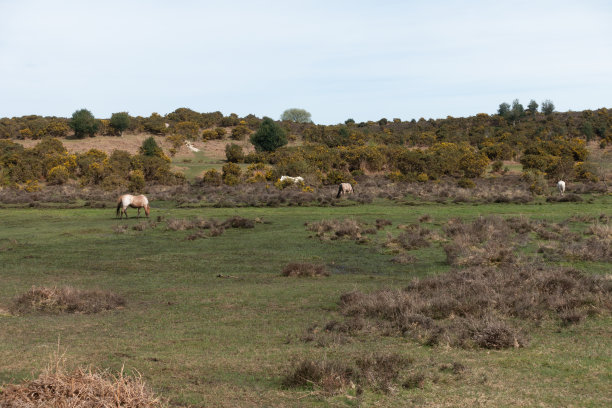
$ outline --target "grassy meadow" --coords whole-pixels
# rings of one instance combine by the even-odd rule
[[[395,255],[383,245],[389,234],[397,234],[399,225],[417,223],[428,214],[427,228],[439,231],[451,217],[472,220],[482,215],[523,216],[529,219],[561,222],[573,216],[612,216],[612,197],[608,195],[581,203],[483,204],[455,204],[429,203],[402,205],[379,199],[367,205],[319,206],[263,208],[179,208],[170,202],[152,202],[151,219],[116,220],[114,209],[0,208],[0,386],[38,376],[59,344],[70,365],[89,365],[117,372],[140,373],[148,384],[172,406],[385,406],[389,407],[420,406],[612,406],[612,317],[608,314],[589,317],[579,324],[566,326],[546,319],[532,329],[526,347],[502,349],[460,348],[441,344],[430,346],[405,337],[364,330],[346,341],[323,344],[302,341],[309,328],[339,318],[339,296],[355,290],[367,293],[384,288],[403,288],[414,279],[446,273],[451,269],[440,241],[409,252],[416,260],[406,264],[390,262]],[[315,385],[295,387],[285,386],[284,379],[301,360],[351,361],[374,353],[394,353],[411,361],[399,377],[417,379],[415,387],[403,379],[387,392],[366,386],[349,387],[332,394]],[[10,313],[12,300],[33,286],[66,287],[109,290],[126,298],[125,307],[94,314]],[[392,222],[361,244],[351,240],[320,240],[304,223],[347,218],[374,224],[378,218]],[[221,235],[192,236],[193,231],[168,229],[168,220],[201,218],[222,220],[236,216],[256,220],[254,228],[227,228]],[[302,278],[280,276],[289,262],[306,262],[326,265],[330,277]],[[612,266],[607,262],[557,260],[552,263],[573,266],[589,274],[612,275]],[[571,230],[583,231],[590,223],[579,219],[568,224]],[[537,248],[528,245],[522,249],[534,255]]]

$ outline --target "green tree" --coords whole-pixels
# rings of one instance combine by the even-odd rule
[[[82,109],[74,112],[71,119],[69,123],[70,128],[73,129],[77,138],[82,138],[86,135],[93,137],[98,129],[99,125],[98,121],[94,117],[91,112],[86,109]]]
[[[266,151],[271,152],[287,144],[288,142],[286,133],[284,129],[270,118],[265,116],[259,128],[251,137],[250,140],[258,151]]]
[[[130,124],[130,118],[128,112],[119,112],[117,113],[113,113],[110,120],[109,125],[118,132],[122,136],[122,132],[128,128]]]
[[[515,99],[512,104],[512,107],[510,112],[508,116],[512,119],[514,125],[518,120],[519,120],[525,115],[525,111],[523,105],[521,104],[520,103],[518,99]]]
[[[536,101],[532,99],[529,103],[528,106],[528,110],[531,114],[535,114],[537,111],[539,105],[538,105]]]
[[[143,142],[140,148],[140,154],[147,156],[156,156],[161,157],[163,154],[163,150],[159,146],[152,135]]]
[[[541,105],[541,112],[548,116],[554,112],[555,107],[552,101],[548,100],[545,100]]]
[[[311,114],[307,111],[303,109],[296,108],[292,108],[284,111],[281,117],[281,121],[291,121],[299,123],[310,123],[312,122],[311,118]]]
[[[506,117],[510,110],[510,105],[507,103],[505,102],[500,104],[498,110],[498,114],[501,116]]]

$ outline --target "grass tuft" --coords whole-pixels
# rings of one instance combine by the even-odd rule
[[[116,309],[125,305],[126,303],[125,299],[119,295],[108,291],[94,290],[81,290],[67,286],[62,288],[32,287],[30,290],[14,299],[11,311],[16,314],[23,314],[37,311],[49,313],[97,313],[106,310]]]

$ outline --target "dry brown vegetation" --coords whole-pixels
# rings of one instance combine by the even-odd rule
[[[290,263],[284,267],[281,273],[282,276],[293,277],[312,277],[329,276],[330,274],[324,265],[320,265],[309,263]]]
[[[317,361],[306,359],[299,362],[285,377],[283,384],[287,387],[314,387],[324,393],[333,394],[346,390],[350,387],[368,387],[385,392],[392,392],[396,386],[401,372],[411,364],[410,360],[396,354],[378,354],[359,357],[353,362],[322,360]]]
[[[247,229],[254,228],[255,224],[263,222],[262,220],[258,219],[253,220],[237,216],[233,216],[224,221],[220,221],[215,219],[210,219],[206,220],[201,218],[189,219],[177,219],[171,218],[166,221],[166,225],[167,229],[172,231],[197,230],[195,233],[191,234],[187,237],[188,240],[192,240],[200,238],[213,237],[218,236],[224,233],[227,228],[238,228]]]
[[[7,384],[0,391],[0,408],[46,408],[50,407],[65,408],[160,408],[166,406],[159,397],[155,396],[140,376],[125,376],[122,370],[116,376],[106,371],[96,370],[81,367],[69,373],[65,368],[63,360],[59,359],[55,364],[51,365],[36,379],[25,381],[20,384]]]
[[[347,218],[342,220],[336,219],[323,220],[321,221],[307,223],[306,226],[307,230],[315,232],[315,235],[322,240],[330,240],[345,239],[354,240],[361,243],[369,241],[365,234],[376,234],[378,228],[371,226],[366,223],[355,220],[353,219]],[[380,227],[380,223],[376,225]]]
[[[126,304],[126,300],[121,296],[109,291],[97,290],[83,290],[67,286],[59,288],[55,287],[51,288],[47,287],[32,287],[30,290],[14,299],[11,311],[16,314],[32,313],[36,311],[50,313],[97,313],[106,310],[116,309],[122,307]]]
[[[388,289],[371,293],[351,292],[342,295],[340,301],[340,313],[347,318],[344,322],[326,326],[327,330],[349,333],[357,333],[365,329],[375,329],[384,333],[411,337],[425,344],[434,345],[439,344],[464,347],[505,348],[526,345],[526,326],[519,321],[537,322],[546,319],[556,319],[565,324],[580,322],[585,316],[610,313],[612,309],[612,281],[599,277],[589,276],[575,269],[559,268],[529,264],[505,264],[498,267],[473,267],[465,269],[456,269],[446,274],[414,281],[405,289]]]

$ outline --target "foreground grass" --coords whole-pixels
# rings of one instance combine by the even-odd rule
[[[603,197],[590,204],[562,203],[535,205],[447,205],[435,204],[403,206],[386,203],[347,207],[317,207],[192,209],[158,208],[151,217],[224,219],[234,215],[265,220],[251,229],[232,229],[217,237],[187,241],[188,231],[168,231],[163,224],[140,232],[131,229],[139,220],[116,221],[110,209],[43,210],[37,209],[2,210],[0,214],[0,309],[7,310],[12,298],[35,286],[72,286],[77,288],[111,290],[128,300],[125,309],[90,315],[30,314],[16,317],[0,312],[0,383],[14,382],[40,372],[59,340],[73,364],[115,369],[138,370],[150,386],[177,406],[309,406],[362,405],[497,406],[609,406],[612,402],[612,318],[595,318],[565,329],[551,323],[538,328],[526,348],[497,351],[469,350],[423,346],[406,339],[365,334],[346,344],[322,348],[299,340],[310,324],[322,324],[336,316],[338,296],[351,290],[369,291],[386,287],[403,287],[413,278],[446,272],[449,268],[439,244],[415,252],[418,261],[408,265],[394,264],[380,247],[345,241],[321,242],[305,229],[304,223],[330,218],[350,217],[371,222],[384,217],[396,224],[416,222],[423,214],[430,214],[434,229],[453,216],[469,219],[485,214],[520,215],[557,222],[574,215],[610,214],[611,197]],[[331,397],[310,389],[283,389],[282,380],[294,362],[303,359],[350,359],[374,351],[391,352],[414,359],[416,367],[430,373],[422,388],[399,389],[389,395],[366,389],[361,396],[352,391]],[[290,278],[279,276],[289,262],[325,263],[332,276],[324,278]],[[576,266],[590,273],[610,273],[609,263],[582,262]],[[440,368],[457,361],[467,368],[459,377]],[[130,228],[123,234],[115,233],[113,227],[126,223]]]

